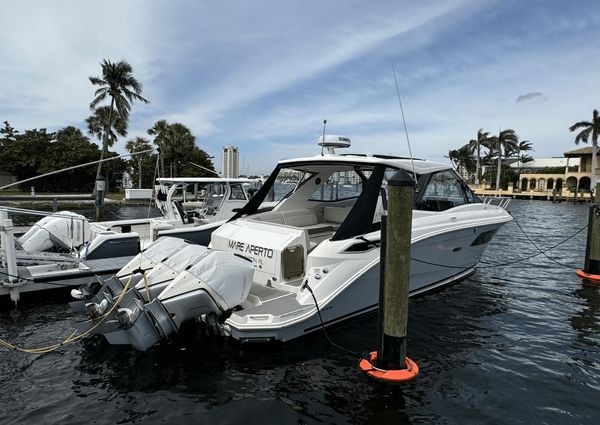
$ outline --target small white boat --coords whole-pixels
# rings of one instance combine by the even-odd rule
[[[447,165],[423,160],[377,155],[338,155],[333,148],[350,146],[349,139],[331,136],[324,142],[329,152],[325,155],[281,161],[256,195],[231,219],[212,233],[209,248],[191,268],[177,274],[164,290],[151,298],[144,296],[138,287],[114,305],[117,327],[111,327],[109,341],[116,344],[129,344],[142,351],[177,331],[182,322],[193,317],[200,318],[225,335],[243,341],[289,340],[317,330],[321,325],[311,289],[320,308],[326,326],[377,309],[379,293],[381,218],[387,209],[387,180],[400,170],[416,175],[417,185],[413,210],[410,285],[410,296],[442,287],[462,279],[473,273],[478,262],[497,230],[512,218],[502,207],[481,202],[455,172]],[[264,208],[269,193],[281,176],[292,173],[302,175],[296,185],[288,191],[276,194],[276,207]],[[342,178],[353,178],[360,182],[353,191],[335,189]],[[118,300],[114,297],[105,302],[103,311]],[[230,265],[231,273],[224,273]]]
[[[242,179],[181,177],[183,178],[157,178],[156,195],[156,205],[164,216],[155,218],[115,220],[91,223],[82,215],[67,211],[63,211],[45,216],[16,240],[16,258],[20,280],[18,284],[7,282],[7,269],[0,269],[0,298],[11,294],[18,299],[18,294],[59,288],[63,286],[79,286],[88,282],[96,276],[107,277],[114,275],[132,258],[158,238],[164,232],[170,231],[183,238],[187,229],[194,229],[194,236],[206,244],[210,239],[210,232],[230,218],[248,202],[260,184],[258,180]],[[7,208],[9,214],[36,213],[31,211]]]

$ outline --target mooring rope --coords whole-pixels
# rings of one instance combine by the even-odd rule
[[[20,347],[15,344],[10,343],[3,339],[0,339],[0,346],[10,350],[33,354],[45,354],[56,350],[64,346],[75,342],[87,336],[103,323],[106,318],[116,309],[128,290],[134,275],[132,274],[113,304],[110,309],[97,319],[96,323],[81,334],[77,334],[77,330],[70,334],[66,339],[61,342],[42,347],[24,348]]]

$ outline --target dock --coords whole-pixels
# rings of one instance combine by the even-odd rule
[[[541,200],[547,201],[560,202],[588,203],[592,201],[591,191],[585,190],[572,191],[568,189],[552,190],[534,190],[524,191],[516,190],[509,186],[508,190],[497,190],[486,187],[475,187],[470,185],[471,188],[476,195],[480,197],[508,197],[514,199]]]

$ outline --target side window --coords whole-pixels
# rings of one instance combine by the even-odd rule
[[[443,211],[466,203],[464,191],[462,183],[456,175],[450,171],[444,171],[433,174],[426,188],[422,198],[418,206],[418,209],[434,211]]]
[[[241,184],[231,184],[230,187],[230,195],[229,199],[234,200],[246,200],[246,196],[245,195]]]
[[[465,189],[465,193],[467,198],[467,202],[470,203],[476,203],[480,202],[479,198],[475,195],[473,191],[467,186]]]
[[[315,174],[301,170],[283,168],[279,170],[277,177],[264,200],[259,207],[259,209],[272,209],[276,204],[293,195],[296,191],[310,180]],[[258,187],[262,187],[262,183],[260,183]]]

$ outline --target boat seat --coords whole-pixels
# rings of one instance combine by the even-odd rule
[[[348,214],[352,206],[341,207],[329,206],[325,206],[323,212],[323,221],[329,223],[333,223],[340,224],[344,221]]]
[[[295,227],[304,227],[313,226],[318,224],[317,216],[314,210],[310,209],[300,209],[298,210],[294,210],[286,211],[282,212],[284,219],[284,224]]]
[[[306,236],[306,248],[309,252],[317,246],[320,241],[326,239],[339,227],[337,223],[319,223],[317,215],[313,209],[297,209],[299,210],[279,211],[272,211],[256,214],[249,217],[250,220],[260,221],[304,229]]]
[[[311,209],[298,209],[300,210],[280,211],[272,211],[256,214],[249,217],[251,220],[262,221],[271,223],[282,224],[293,227],[305,228],[318,225],[318,221],[316,213]]]
[[[248,217],[252,220],[261,221],[272,223],[281,224],[285,224],[283,214],[279,212],[271,211],[257,214]]]

